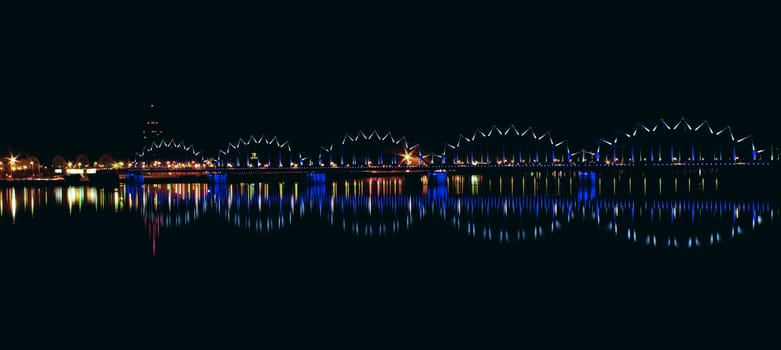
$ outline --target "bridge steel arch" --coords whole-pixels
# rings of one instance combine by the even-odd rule
[[[501,129],[494,125],[486,131],[477,128],[471,136],[460,135],[454,145],[447,143],[438,159],[441,164],[456,165],[505,165],[570,163],[572,155],[567,140],[555,141],[549,131],[538,135],[531,126],[521,131],[512,124],[505,129]]]
[[[217,161],[217,166],[256,167],[268,167],[277,168],[290,167],[296,165],[303,165],[303,161],[307,158],[302,157],[300,153],[296,155],[293,151],[289,141],[281,141],[277,136],[267,137],[264,135],[257,137],[251,135],[246,138],[240,138],[234,143],[230,143],[223,149],[218,150]]]
[[[74,162],[73,161],[74,166],[79,167],[88,167],[90,166],[90,162],[88,158],[85,154],[82,153],[77,155]]]
[[[204,159],[201,151],[197,151],[193,144],[187,145],[182,141],[177,142],[173,139],[168,140],[163,140],[156,142],[152,142],[146,146],[139,152],[135,153],[133,166],[138,167],[188,167],[197,164],[201,165]]]
[[[715,130],[706,120],[698,124],[690,124],[684,117],[672,124],[662,119],[651,125],[638,123],[634,129],[628,132],[623,132],[612,138],[600,138],[597,142],[596,149],[593,155],[593,160],[598,163],[636,164],[641,163],[674,163],[697,162],[748,162],[761,160],[766,150],[757,148],[751,135],[737,137],[730,126]]]
[[[111,155],[107,153],[103,153],[99,158],[97,162],[97,163],[99,167],[104,167],[106,168],[111,167],[114,165],[115,161]]]
[[[395,138],[390,131],[381,135],[376,129],[367,134],[363,131],[358,131],[355,135],[345,134],[341,141],[330,145],[321,147],[317,157],[318,164],[322,166],[378,166],[383,167],[406,166],[418,166],[426,164],[426,158],[420,150],[419,144],[410,144],[405,137]]]
[[[52,160],[51,164],[53,168],[64,168],[67,166],[67,162],[63,156],[59,155],[55,155]]]

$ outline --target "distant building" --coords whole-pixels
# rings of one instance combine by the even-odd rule
[[[144,144],[149,144],[147,143],[158,141],[163,139],[163,131],[156,115],[154,108],[154,104],[150,105],[150,118],[147,119],[142,130],[142,135]]]

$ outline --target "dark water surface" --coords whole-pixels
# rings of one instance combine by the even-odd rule
[[[192,318],[211,313],[277,320],[282,323],[332,325],[343,317],[369,328],[369,320],[401,318],[417,325],[446,320],[483,323],[503,317],[550,321],[590,323],[591,315],[693,315],[705,319],[729,311],[750,313],[776,306],[780,202],[771,193],[741,191],[714,176],[601,176],[591,173],[566,175],[530,173],[510,176],[452,175],[444,183],[408,181],[398,176],[330,181],[325,183],[151,184],[102,188],[85,186],[0,189],[0,229],[6,308],[22,322],[66,322],[75,313],[114,322],[126,316]]]

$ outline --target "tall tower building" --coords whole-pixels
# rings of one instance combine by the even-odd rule
[[[157,141],[163,139],[163,131],[159,122],[154,104],[150,104],[150,111],[149,116],[146,120],[144,126],[142,130],[143,143],[146,144]]]

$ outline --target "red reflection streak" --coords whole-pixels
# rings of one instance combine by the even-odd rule
[[[148,219],[146,218],[143,219],[145,228],[148,233],[148,235],[152,242],[152,252],[153,256],[156,256],[156,242],[160,235],[161,223],[157,217],[152,217]]]

